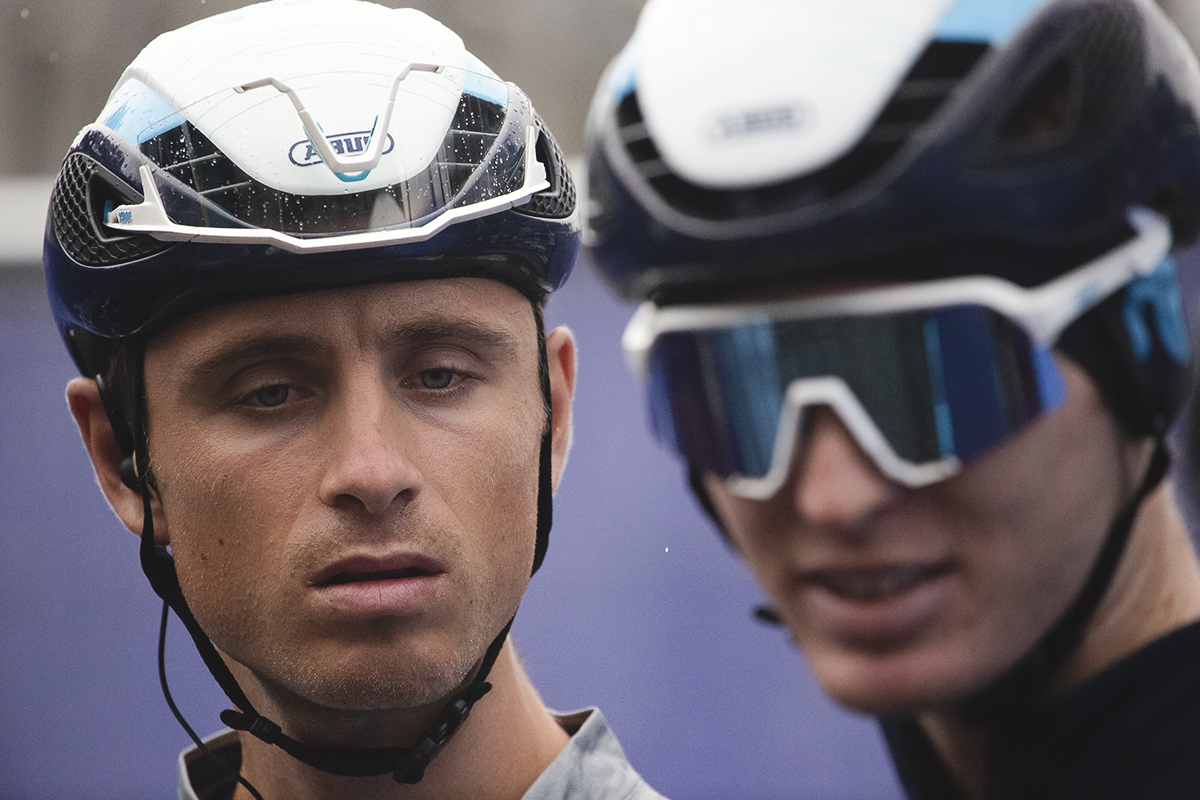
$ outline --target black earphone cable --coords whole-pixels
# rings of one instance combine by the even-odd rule
[[[240,769],[235,767],[211,750],[196,733],[186,720],[174,701],[169,688],[165,665],[165,646],[169,612],[169,605],[164,600],[159,630],[158,647],[158,671],[161,688],[165,699],[174,717],[191,739],[202,754],[218,765],[248,790],[255,800],[263,800],[262,796],[250,782],[240,774]]]

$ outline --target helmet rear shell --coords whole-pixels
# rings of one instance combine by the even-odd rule
[[[1030,286],[1051,279],[1129,238],[1126,211],[1135,204],[1155,207],[1170,215],[1178,243],[1194,236],[1200,216],[1200,146],[1195,109],[1200,108],[1200,71],[1182,38],[1152,3],[1141,0],[1054,0],[1038,4],[1010,31],[972,38],[946,31],[955,3],[896,77],[880,109],[834,159],[779,180],[704,185],[685,176],[658,145],[667,123],[641,104],[653,93],[640,86],[639,57],[657,44],[640,30],[601,86],[590,118],[589,185],[595,211],[588,221],[589,241],[602,271],[625,298],[675,302],[719,298],[733,288],[766,283],[921,280],[965,274],[993,274]],[[721,32],[709,30],[709,59],[776,85],[784,98],[794,77],[757,70],[753,51],[732,54],[715,43]],[[776,109],[775,116],[751,110],[732,119],[768,122],[737,125],[747,138],[796,118]],[[699,85],[687,100],[727,115],[733,98],[714,96]],[[858,42],[833,40],[827,50],[851,59]],[[864,14],[854,36],[871,40],[870,25],[887,23]],[[679,64],[680,74],[704,73],[705,64]],[[719,143],[713,143],[707,157],[723,158]],[[815,33],[840,36],[844,28]]]

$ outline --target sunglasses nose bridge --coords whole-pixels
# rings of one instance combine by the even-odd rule
[[[853,448],[874,469],[884,475],[886,471],[880,463],[879,452],[881,446],[888,446],[877,428],[846,383],[838,377],[794,379],[788,386],[781,415],[779,435],[781,447],[777,449],[776,456],[786,458],[785,467],[791,472],[798,472],[805,463],[814,436],[836,434],[844,446]]]
[[[770,472],[761,479],[734,479],[733,489],[749,499],[767,499],[807,471],[813,438],[821,418],[833,425],[845,447],[851,448],[855,456],[854,463],[870,470],[881,480],[899,489],[920,487],[946,478],[956,473],[961,466],[955,457],[925,464],[912,464],[900,458],[857,398],[842,379],[835,377],[795,379],[788,386],[781,409]]]
[[[794,446],[793,461],[785,487],[798,517],[808,523],[853,528],[901,494],[905,488],[884,473],[872,457],[868,454],[834,408],[827,404],[819,403],[808,406]]]
[[[735,492],[749,499],[765,500],[775,495],[787,485],[794,485],[798,477],[809,471],[807,465],[812,440],[816,432],[834,426],[844,445],[858,454],[857,458],[885,479],[889,481],[872,450],[877,451],[882,438],[845,383],[837,377],[793,379],[783,396],[776,429],[769,472],[761,478],[733,477],[730,482]],[[872,431],[879,442],[872,441],[869,436]]]

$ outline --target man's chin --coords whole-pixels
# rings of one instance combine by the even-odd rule
[[[980,675],[966,664],[956,666],[951,659],[939,659],[909,654],[895,654],[837,658],[819,657],[809,660],[816,677],[828,696],[840,705],[852,711],[874,715],[907,715],[952,710],[973,693],[987,685],[989,678]]]
[[[300,681],[296,692],[312,703],[336,711],[356,712],[414,710],[437,704],[464,688],[473,665],[456,663],[452,664],[430,664],[419,670],[409,663],[406,669],[363,669],[330,674],[314,680]]]
[[[381,680],[340,682],[333,686],[305,687],[303,691],[305,698],[313,705],[336,712],[377,712],[418,710],[435,704],[455,693],[459,682],[448,681],[415,685],[401,684]]]
[[[421,712],[431,707],[440,708],[444,699],[455,694],[467,684],[474,665],[455,658],[442,661],[416,660],[410,657],[389,664],[385,658],[363,663],[354,663],[344,658],[337,663],[313,668],[314,659],[304,664],[282,665],[254,670],[255,680],[270,697],[270,705],[290,709],[286,715],[308,720],[331,719],[347,714],[393,713],[411,711]]]

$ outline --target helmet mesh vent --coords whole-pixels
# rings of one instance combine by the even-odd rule
[[[696,185],[674,174],[663,160],[644,121],[635,91],[626,96],[616,108],[616,121],[621,144],[639,172],[663,200],[678,211],[703,219],[724,220],[752,218],[790,211],[805,205],[830,200],[864,183],[891,161],[913,134],[936,113],[954,89],[989,49],[987,43],[934,41],[926,48],[862,139],[840,159],[815,172],[782,183],[745,190],[714,190]]]
[[[573,215],[576,205],[576,189],[560,148],[549,132],[541,118],[535,115],[535,121],[538,131],[536,154],[539,161],[545,167],[550,188],[533,196],[530,201],[516,210],[528,216],[553,219],[562,219]]]
[[[88,156],[77,152],[67,157],[59,174],[51,197],[51,211],[55,234],[64,251],[75,261],[86,266],[103,267],[134,261],[162,251],[172,246],[147,235],[109,236],[101,233],[101,217],[106,199],[121,203],[130,202],[132,191],[126,187],[118,188],[119,180]]]

